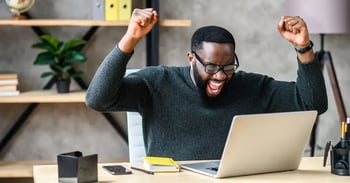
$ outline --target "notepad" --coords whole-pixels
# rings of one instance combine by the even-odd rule
[[[144,168],[150,171],[155,172],[178,172],[180,169],[179,165],[171,158],[169,157],[159,157],[151,156],[148,156],[144,157]]]

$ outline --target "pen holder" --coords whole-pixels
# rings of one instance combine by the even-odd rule
[[[87,156],[83,156],[83,154],[79,151],[76,151],[72,152],[59,154],[57,157],[58,169],[58,174],[59,182],[66,183],[82,183],[97,182],[97,161],[98,157],[97,154],[95,154]]]
[[[350,171],[349,167],[350,163],[350,141],[348,140],[341,140],[341,141],[331,148],[330,152],[331,160],[330,158],[331,168],[331,173],[337,175],[345,176],[349,176],[350,175]],[[331,143],[329,142],[328,141],[325,151],[324,167],[325,165],[325,161],[326,161],[329,148],[330,145],[331,147]]]

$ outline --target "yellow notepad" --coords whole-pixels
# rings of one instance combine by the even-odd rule
[[[144,158],[144,165],[145,169],[146,169],[153,172],[176,172],[180,171],[180,167],[179,166],[172,158],[166,157],[161,157],[147,156],[145,157]]]

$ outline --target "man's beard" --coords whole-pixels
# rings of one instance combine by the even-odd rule
[[[222,89],[220,93],[216,96],[208,96],[207,93],[206,89],[208,84],[209,80],[203,80],[200,76],[197,67],[193,66],[193,76],[197,86],[198,90],[200,94],[201,99],[204,101],[210,101],[215,100],[221,96],[226,87],[226,82]]]

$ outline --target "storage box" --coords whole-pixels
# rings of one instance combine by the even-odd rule
[[[57,157],[58,169],[58,174],[59,182],[66,183],[83,183],[96,182],[98,181],[97,170],[97,163],[98,158],[97,154],[90,155],[86,156],[83,156],[82,152],[78,151],[77,151],[72,152],[59,154]]]

